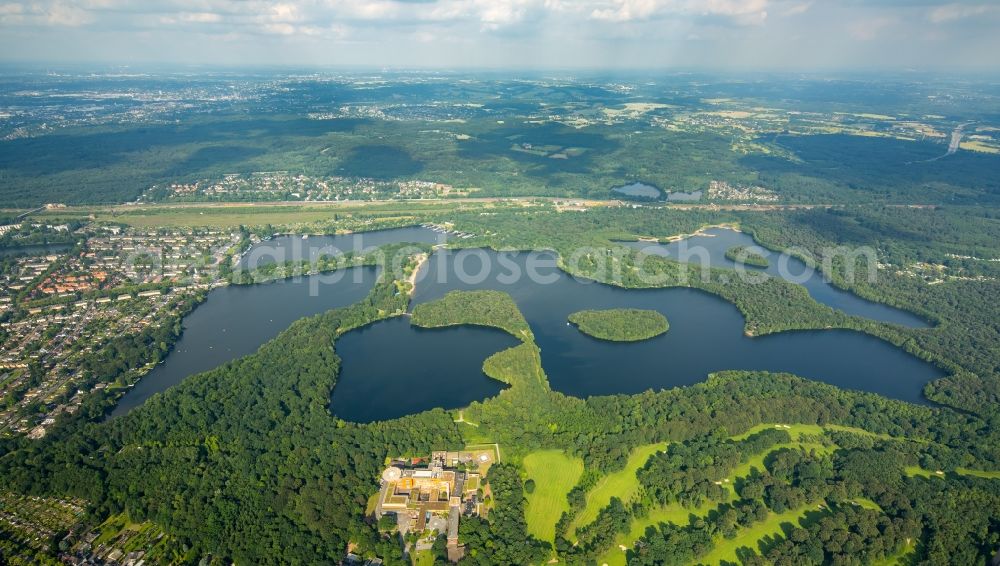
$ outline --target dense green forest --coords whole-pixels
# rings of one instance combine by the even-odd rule
[[[651,123],[594,121],[584,128],[533,119],[520,108],[510,107],[490,117],[471,117],[455,124],[421,119],[384,120],[369,118],[310,119],[291,113],[264,113],[251,118],[238,111],[189,116],[176,123],[66,128],[42,136],[0,141],[0,196],[6,206],[36,206],[46,203],[118,203],[132,201],[148,190],[148,198],[162,198],[170,184],[223,179],[226,175],[281,171],[318,178],[335,177],[389,181],[422,180],[473,190],[476,196],[571,196],[616,199],[610,188],[639,179],[668,191],[706,190],[713,180],[740,186],[760,186],[776,192],[785,202],[838,203],[863,202],[932,203],[998,203],[1000,155],[963,151],[934,163],[921,162],[944,152],[940,143],[845,135],[762,136],[751,143],[767,150],[748,153],[734,148],[731,139],[718,129],[664,129]]]
[[[467,556],[462,560],[463,564],[489,566],[499,564],[533,564],[543,562],[549,553],[549,545],[528,535],[524,514],[524,500],[523,485],[516,466],[501,463],[490,470],[489,481],[496,505],[487,521],[474,517],[460,523],[460,538],[467,546]]]
[[[761,254],[752,250],[751,248],[744,246],[737,246],[726,250],[725,257],[734,262],[750,266],[765,268],[769,266],[768,260]]]
[[[692,477],[713,477],[707,466],[696,465],[722,455],[724,466],[766,448],[767,444],[788,439],[788,432],[778,431],[768,439],[755,435],[734,443],[714,434],[684,442],[671,456],[654,457],[640,473],[643,483],[655,485],[655,494],[680,498],[686,506],[697,507],[702,496],[716,501],[737,498],[721,505],[705,519],[692,520],[688,525],[663,524],[649,530],[630,555],[629,564],[682,564],[696,562],[725,540],[736,538],[740,532],[767,518],[770,513],[781,514],[794,509],[806,509],[800,526],[790,525],[780,536],[764,542],[760,548],[741,547],[736,552],[741,564],[871,564],[897,556],[917,538],[926,537],[921,563],[975,563],[983,558],[972,548],[995,548],[1000,541],[996,532],[957,529],[951,533],[923,532],[925,526],[948,520],[962,522],[961,515],[971,513],[965,525],[989,523],[1000,495],[996,482],[951,477],[951,482],[899,474],[899,467],[914,458],[905,444],[842,431],[817,440],[835,448],[831,455],[813,450],[781,448],[768,452],[761,469],[755,468],[734,490]],[[933,503],[960,493],[949,508],[935,508]],[[977,508],[968,497],[980,497],[983,505]],[[860,496],[872,502],[868,506],[857,503]]]
[[[665,316],[656,311],[637,309],[610,309],[601,311],[591,310],[579,311],[571,314],[567,320],[573,324],[583,333],[596,338],[611,341],[640,341],[655,337],[668,331],[669,325]]]
[[[479,291],[452,291],[439,300],[421,304],[414,308],[411,322],[415,325],[428,328],[465,324],[488,326],[499,328],[524,341],[532,341],[533,337],[530,327],[514,301],[505,293],[487,290]]]
[[[574,265],[563,265],[575,274],[626,287],[669,286],[694,286],[716,294],[735,304],[746,318],[746,333],[754,335],[805,328],[849,328],[878,336],[948,370],[952,375],[927,386],[932,399],[970,411],[988,411],[1000,398],[1000,348],[994,336],[1000,331],[1000,307],[994,299],[1000,288],[1000,264],[989,259],[1000,258],[1000,221],[991,208],[929,207],[852,207],[764,213],[697,210],[683,211],[648,209],[595,209],[585,213],[541,211],[483,217],[474,213],[449,215],[461,230],[492,235],[461,241],[462,246],[525,249],[552,248],[569,258],[583,246],[614,252],[584,257]],[[819,266],[835,285],[852,291],[863,297],[909,310],[935,323],[933,329],[911,329],[850,316],[815,302],[802,287],[773,277],[757,285],[731,276],[731,271],[720,269],[682,269],[680,264],[655,256],[646,256],[616,245],[615,241],[693,233],[702,226],[731,223],[752,234],[760,245],[778,251],[790,249],[808,263]],[[859,263],[848,267],[837,253],[845,247],[874,245],[881,267]],[[911,268],[927,262],[952,270],[956,277],[941,284],[930,284]],[[875,283],[870,283],[868,269],[878,267]]]
[[[687,507],[699,507],[705,500],[724,501],[728,495],[726,487],[713,480],[726,477],[735,466],[746,461],[749,457],[777,444],[791,442],[789,433],[781,429],[769,429],[754,434],[742,440],[735,441],[709,436],[669,445],[665,452],[654,455],[637,474],[649,497],[661,504],[678,502]]]
[[[851,193],[858,199],[865,194],[883,199],[897,200],[905,193],[910,202],[948,203],[997,203],[1000,179],[994,155],[961,152],[940,160],[933,160],[943,153],[938,145],[893,139],[840,135],[783,136],[769,137],[773,143],[792,152],[799,159],[791,160],[769,155],[748,155],[741,163],[759,172],[761,183],[785,195],[809,195],[817,201],[842,202],[842,193]]]
[[[953,375],[928,386],[928,394],[941,405],[915,405],[782,374],[743,371],[718,373],[691,387],[580,399],[550,390],[528,325],[509,295],[493,292],[456,293],[414,308],[413,323],[428,326],[471,324],[499,327],[523,342],[484,361],[485,373],[510,385],[498,395],[463,409],[465,424],[441,409],[370,425],[347,422],[328,411],[340,366],[335,340],[346,332],[407,310],[410,289],[405,277],[413,263],[384,271],[368,297],[362,302],[298,321],[253,354],[183,381],[123,417],[100,420],[108,405],[96,405],[61,423],[41,440],[0,439],[0,488],[18,493],[81,497],[90,503],[90,522],[124,511],[133,521],[153,520],[187,546],[219,559],[262,564],[336,562],[350,543],[358,554],[404,564],[400,542],[380,533],[365,511],[387,457],[461,448],[473,438],[500,443],[505,464],[493,467],[488,478],[497,505],[485,519],[464,521],[460,536],[471,564],[542,563],[554,552],[570,563],[591,563],[614,547],[616,537],[663,505],[715,509],[691,520],[656,522],[627,553],[632,564],[697,562],[773,515],[810,508],[800,525],[737,553],[742,564],[869,563],[904,552],[917,564],[984,563],[1000,546],[1000,480],[965,473],[1000,470],[1000,417],[996,410],[998,369],[996,284],[997,264],[949,256],[999,257],[1000,221],[987,209],[856,208],[772,213],[624,209],[560,212],[548,208],[482,216],[476,211],[447,211],[457,229],[483,235],[460,241],[461,245],[554,249],[564,254],[578,245],[611,251],[569,268],[579,275],[638,286],[633,267],[665,275],[664,284],[697,286],[733,302],[747,316],[746,330],[758,334],[798,328],[844,327],[874,334],[947,368]],[[637,237],[665,237],[722,222],[734,222],[771,250],[796,246],[822,266],[822,251],[832,244],[878,244],[882,268],[876,283],[843,277],[847,266],[832,264],[833,281],[864,296],[915,311],[936,322],[934,328],[910,329],[849,317],[816,303],[799,287],[776,279],[757,286],[722,280],[725,270],[689,274],[664,258],[641,258],[612,242]],[[527,536],[519,459],[538,449],[557,449],[582,460],[586,471],[567,497],[570,510],[559,523],[554,547]],[[609,474],[622,469],[635,447],[670,442],[668,448],[648,460],[636,475],[641,488],[633,499],[613,498],[590,524],[566,531],[586,492]],[[785,430],[757,428],[772,423],[816,424],[833,430],[809,441],[823,450],[790,448]],[[906,272],[916,262],[939,262],[965,277],[933,285]],[[730,486],[715,483],[763,453],[763,460]],[[121,350],[143,348],[161,336],[113,344]],[[912,469],[942,472],[924,478]]]

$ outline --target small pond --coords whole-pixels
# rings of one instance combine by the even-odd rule
[[[657,187],[647,184],[639,182],[635,182],[630,184],[612,188],[613,192],[629,197],[637,197],[647,199],[661,199],[664,193]]]

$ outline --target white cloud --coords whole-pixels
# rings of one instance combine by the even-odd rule
[[[216,23],[222,21],[222,18],[220,14],[209,12],[186,12],[180,14],[177,19],[182,22],[197,23]]]
[[[296,21],[301,18],[299,9],[296,5],[287,3],[280,3],[271,7],[271,15],[272,19],[280,21]]]
[[[1,5],[0,18],[27,15],[35,25],[68,25],[79,26],[92,23],[124,29],[160,22],[182,25],[214,24],[218,34],[238,32],[247,26],[269,27],[281,23],[324,30],[333,24],[367,26],[416,26],[430,24],[474,25],[481,31],[490,31],[549,20],[570,26],[588,21],[612,23],[638,21],[667,17],[695,19],[707,16],[727,18],[737,23],[759,23],[765,18],[769,0],[438,0],[427,2],[391,0],[286,0],[279,2],[263,0],[32,0],[28,10],[18,10],[15,2]],[[276,26],[271,29],[287,31],[286,26]]]
[[[975,4],[977,5],[953,3],[937,7],[931,10],[927,17],[929,21],[936,24],[952,22],[978,16],[982,16],[992,14],[1000,14],[1000,5]]]
[[[878,42],[907,37],[913,42],[936,42],[933,51],[942,61],[952,52],[955,61],[965,62],[972,44],[979,59],[996,68],[1000,63],[991,53],[1000,52],[1000,36],[992,24],[1000,14],[1000,0],[335,0],[0,0],[0,48],[0,58],[13,59],[21,53],[45,53],[52,59],[81,57],[76,49],[103,48],[115,56],[137,36],[153,55],[167,57],[181,45],[206,46],[193,57],[213,57],[212,46],[258,45],[265,35],[268,48],[259,54],[278,60],[298,61],[297,54],[348,61],[371,59],[386,64],[418,58],[477,65],[479,60],[540,65],[565,60],[570,66],[630,60],[640,64],[714,57],[727,66],[759,55],[762,66],[779,65],[783,58],[805,67],[817,61],[855,60],[864,66],[880,60],[913,58],[916,65],[925,62],[913,48],[900,55],[889,54]],[[228,59],[239,59],[249,51],[232,48]]]
[[[625,22],[646,20],[658,17],[722,17],[731,19],[736,23],[760,23],[766,18],[769,0],[614,0],[611,4],[594,8],[590,13],[590,19],[611,22]]]
[[[94,21],[93,15],[87,10],[76,6],[69,2],[59,1],[52,1],[48,2],[33,2],[29,4],[19,3],[10,3],[0,4],[0,24],[15,25],[38,25],[58,27],[75,27],[84,25]]]
[[[590,17],[595,20],[614,22],[622,22],[647,19],[662,8],[656,0],[616,0],[615,6],[604,8],[595,8],[591,13]]]
[[[789,16],[794,16],[806,13],[813,5],[813,1],[808,1],[806,2],[793,2],[786,6],[780,11],[780,15],[788,17]]]
[[[896,23],[896,19],[891,17],[874,17],[860,20],[854,22],[849,26],[849,30],[852,37],[858,40],[865,41],[871,41],[881,38],[882,32]]]
[[[692,2],[692,6],[700,6],[703,14],[733,16],[742,16],[758,14],[766,11],[769,4],[769,0],[706,0],[701,2]]]
[[[292,35],[296,33],[297,29],[294,25],[286,23],[271,23],[269,24],[265,24],[262,29],[265,33],[280,35]]]
[[[529,7],[529,0],[477,0],[476,5],[479,19],[484,29],[493,30],[522,21]]]

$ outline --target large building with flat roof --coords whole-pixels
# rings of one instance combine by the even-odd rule
[[[481,472],[492,462],[492,458],[476,452],[441,452],[433,452],[429,462],[419,459],[395,462],[383,471],[381,478],[381,488],[375,511],[377,519],[388,513],[394,513],[401,533],[413,532],[421,533],[428,529],[447,534],[449,556],[461,556],[461,550],[458,545],[458,525],[462,515],[478,515],[481,511],[479,492],[481,485]]]

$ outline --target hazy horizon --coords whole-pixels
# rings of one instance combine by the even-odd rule
[[[785,71],[895,70],[989,72],[1000,70],[995,53],[1000,52],[1000,3],[977,0],[938,2],[930,0],[707,0],[589,0],[578,2],[559,0],[383,0],[368,2],[321,0],[277,2],[222,0],[86,0],[80,1],[42,0],[31,2],[0,2],[0,61],[8,64],[137,65],[312,68],[327,67],[422,69],[683,70],[687,69]]]

